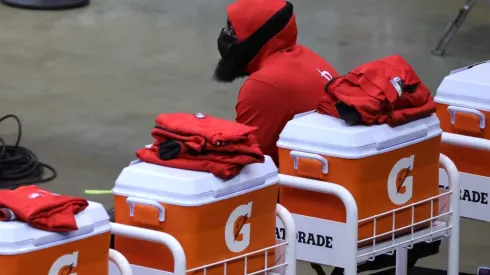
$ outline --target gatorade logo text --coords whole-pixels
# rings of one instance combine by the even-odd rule
[[[230,215],[226,223],[225,228],[225,241],[227,246],[229,250],[236,253],[240,252],[244,250],[250,245],[250,241],[251,227],[249,221],[251,214],[252,206],[252,202],[245,205],[238,206]]]
[[[414,161],[415,155],[410,156],[410,157],[399,160],[394,166],[390,172],[388,179],[388,194],[390,199],[393,203],[398,205],[402,205],[406,203],[412,198],[413,194],[413,178],[412,173],[414,165]]]
[[[298,230],[297,235],[296,233],[297,242],[303,244],[311,245],[313,246],[329,248],[333,248],[333,237],[327,235],[313,234],[315,233],[305,232]],[[276,239],[285,240],[285,229],[276,227]]]
[[[77,275],[77,273],[72,271],[77,267],[78,259],[78,251],[71,254],[67,254],[62,256],[55,261],[51,267],[49,271],[48,275]]]
[[[460,200],[484,205],[488,205],[489,203],[489,199],[488,201],[489,194],[485,192],[471,190],[465,189],[461,189],[460,192]],[[439,188],[450,189],[447,187],[439,184]]]

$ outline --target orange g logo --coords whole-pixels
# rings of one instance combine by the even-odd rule
[[[412,173],[414,165],[414,160],[415,156],[413,154],[412,156],[399,160],[394,166],[390,172],[388,179],[388,194],[390,199],[393,203],[398,205],[402,205],[406,203],[412,198],[413,194],[413,178]]]
[[[70,275],[74,267],[74,266],[72,263],[71,265],[63,267],[60,271],[58,275]]]
[[[411,174],[413,168],[410,165],[409,167],[401,169],[398,174],[396,181],[397,191],[397,193],[400,193],[402,187],[404,187],[404,185],[405,181],[410,174]]]
[[[240,238],[240,234],[243,227],[246,223],[248,219],[248,213],[247,215],[241,216],[239,217],[235,223],[234,232],[234,241],[236,242],[238,238],[239,236]]]
[[[48,275],[77,275],[77,273],[72,270],[77,267],[78,261],[78,251],[71,254],[67,254],[62,256],[55,261],[51,267],[49,271]]]
[[[226,223],[225,228],[225,242],[229,250],[236,253],[240,252],[246,249],[250,244],[250,240],[251,228],[250,223],[248,223],[250,216],[251,218],[252,203],[251,201],[249,204],[243,205],[238,206],[230,215]]]

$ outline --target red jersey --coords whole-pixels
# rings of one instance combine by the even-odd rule
[[[280,133],[286,124],[296,114],[308,111],[314,110],[321,97],[325,94],[324,89],[329,80],[338,76],[336,70],[320,56],[304,46],[296,44],[297,36],[297,29],[294,14],[288,24],[277,34],[264,45],[259,52],[247,66],[248,78],[240,89],[236,106],[236,122],[257,127],[256,138],[264,154],[271,156],[275,163],[278,164],[278,154],[276,144]],[[254,33],[274,15],[285,6],[286,2],[282,0],[239,0],[227,7],[228,17],[239,41],[247,38]]]

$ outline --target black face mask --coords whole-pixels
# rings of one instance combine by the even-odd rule
[[[257,31],[244,41],[238,42],[237,38],[227,33],[225,29],[222,29],[217,40],[218,51],[220,52],[221,58],[216,67],[214,74],[214,79],[219,82],[230,83],[237,79],[249,75],[246,71],[248,65],[259,52],[264,45],[285,27],[293,16],[293,5],[287,1],[285,6],[273,16],[260,28]]]
[[[219,82],[226,83],[230,83],[239,78],[244,77],[248,75],[245,70],[246,64],[244,65],[241,61],[239,57],[239,49],[234,49],[239,39],[227,33],[223,27],[220,33],[217,42],[218,50],[221,56],[221,58],[217,65],[215,69],[213,78]]]
[[[237,38],[232,36],[227,33],[226,34],[225,28],[223,28],[220,33],[217,42],[218,50],[222,58],[223,58],[229,53],[231,49],[237,42]]]

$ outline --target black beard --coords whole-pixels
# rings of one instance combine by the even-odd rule
[[[238,65],[233,59],[229,58],[221,58],[216,67],[214,72],[213,79],[218,82],[226,83],[230,83],[239,78],[244,77],[249,75],[244,71],[243,67]]]

